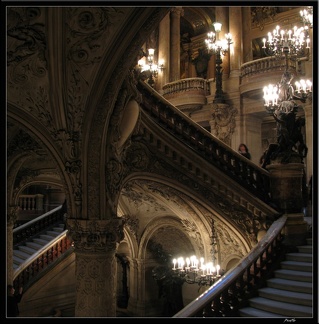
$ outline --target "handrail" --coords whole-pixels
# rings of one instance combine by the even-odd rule
[[[252,294],[256,289],[261,280],[265,280],[264,273],[270,274],[269,267],[273,266],[274,258],[278,258],[282,255],[280,252],[281,247],[280,243],[282,239],[282,232],[288,216],[282,215],[278,220],[274,221],[263,238],[259,242],[250,252],[248,255],[238,262],[237,266],[225,273],[221,278],[202,294],[172,317],[213,317],[236,316],[239,308],[243,307],[244,303]],[[239,300],[245,298],[246,295],[244,302]]]

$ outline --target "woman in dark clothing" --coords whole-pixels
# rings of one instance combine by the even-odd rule
[[[20,286],[18,294],[15,294],[15,290],[13,286],[11,285],[7,285],[7,317],[16,317],[19,315],[19,311],[18,304],[21,301],[23,288],[21,287]]]
[[[245,144],[241,143],[238,148],[238,152],[242,155],[246,157],[246,158],[250,160],[251,158],[251,156],[249,152],[248,148]]]

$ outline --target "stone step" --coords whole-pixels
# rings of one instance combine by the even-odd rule
[[[25,260],[26,259],[22,259],[17,256],[13,255],[13,263],[18,266],[24,262]]]
[[[299,252],[302,253],[308,254],[312,254],[312,250],[313,250],[311,245],[304,245],[302,246],[297,246]]]
[[[50,234],[51,236],[56,237],[62,233],[64,231],[60,231],[56,230],[58,231],[50,230],[46,232],[49,236]]]
[[[36,250],[37,251],[43,247],[43,245],[41,244],[39,244],[35,242],[26,242],[26,244],[25,242],[26,246]]]
[[[280,266],[282,269],[286,269],[299,271],[312,272],[312,263],[310,262],[306,262],[288,261],[282,261],[281,263],[280,261]]]
[[[49,241],[47,240],[45,240],[41,238],[33,238],[33,240],[34,242],[39,244],[43,246],[47,244],[48,244]]]
[[[53,240],[56,236],[57,235],[52,236],[54,235],[45,234],[41,234],[39,237],[44,240],[48,241],[48,242]]]
[[[312,272],[304,271],[298,271],[286,269],[277,269],[279,270],[275,270],[274,273],[275,278],[280,278],[284,279],[297,281],[302,282],[312,282],[313,277]]]
[[[38,250],[27,246],[19,246],[19,250],[23,251],[24,252],[30,254],[28,255],[32,255]]]
[[[312,317],[313,312],[312,311],[312,307],[308,306],[294,304],[272,300],[266,298],[260,297],[255,297],[250,299],[249,300],[249,305],[252,307],[284,316],[290,317]]]
[[[29,258],[30,256],[31,255],[20,250],[13,250],[13,255],[16,256],[21,259],[25,260]]]
[[[286,317],[279,314],[274,314],[276,313],[269,312],[259,309],[251,307],[245,307],[241,309],[240,308],[239,313],[241,317],[258,317],[262,318],[275,317],[281,318]]]
[[[312,282],[306,282],[290,280],[279,278],[272,278],[267,280],[267,286],[272,288],[281,289],[289,291],[304,293],[312,294]]]
[[[295,252],[293,253],[286,253],[286,255],[285,256],[287,261],[294,261],[303,262],[307,262],[311,263],[313,259],[312,256],[312,254],[306,253]]]
[[[268,299],[280,301],[299,305],[312,306],[312,295],[310,294],[298,292],[279,289],[269,287],[265,287],[258,290],[258,295],[261,297],[268,298]]]
[[[60,231],[63,232],[64,230],[64,226],[66,225],[62,224],[58,224],[57,226],[56,224],[54,228],[53,226],[53,230],[59,231],[60,233]]]

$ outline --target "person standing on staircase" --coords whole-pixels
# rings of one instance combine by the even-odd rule
[[[18,304],[20,303],[22,296],[23,288],[21,287],[20,286],[19,291],[16,295],[13,285],[7,285],[7,317],[18,317],[19,315],[19,309]]]

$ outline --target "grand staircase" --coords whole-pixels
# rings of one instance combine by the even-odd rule
[[[41,250],[64,231],[64,224],[57,224],[52,226],[48,229],[31,238],[23,244],[15,246],[13,250],[13,268],[14,270],[20,267],[24,263],[25,263],[27,259],[31,258]]]
[[[286,253],[285,260],[280,263],[280,269],[275,270],[273,278],[267,280],[267,286],[258,290],[258,296],[249,299],[249,306],[239,310],[240,317],[313,317],[313,270],[312,263],[313,259],[312,248],[312,238],[307,238],[307,245],[297,246],[298,252]]]

